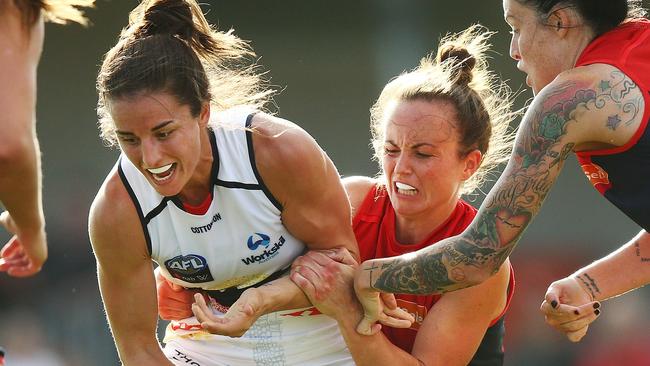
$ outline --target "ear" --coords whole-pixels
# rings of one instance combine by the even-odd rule
[[[203,127],[206,127],[210,119],[211,110],[209,101],[208,103],[203,103],[200,113],[199,118],[200,125]]]
[[[560,38],[564,38],[570,29],[575,27],[579,25],[577,15],[575,11],[572,7],[562,6],[557,5],[551,12],[548,18],[547,23],[548,26],[554,29]]]
[[[462,179],[465,180],[469,179],[478,169],[480,165],[482,158],[482,153],[477,149],[467,153],[463,160],[465,165],[463,170]]]

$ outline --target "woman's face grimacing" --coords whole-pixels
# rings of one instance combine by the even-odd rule
[[[455,107],[449,102],[436,100],[393,101],[385,111],[385,134],[382,167],[386,178],[387,190],[393,206],[397,214],[405,218],[429,217],[433,215],[446,213],[455,206],[463,182],[475,172],[479,164],[481,155],[477,149],[462,157],[459,152],[463,150],[459,142]]]
[[[173,196],[179,194],[191,178],[199,162],[201,150],[201,137],[209,117],[209,107],[204,107],[198,117],[192,116],[189,106],[178,102],[177,98],[165,92],[138,93],[133,97],[125,97],[109,102],[109,110],[115,126],[116,133],[121,150],[146,178],[153,188],[162,196]]]

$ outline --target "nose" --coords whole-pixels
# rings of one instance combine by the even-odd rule
[[[401,153],[397,158],[395,164],[394,173],[398,175],[407,175],[411,173],[412,173],[412,169],[409,159],[408,154],[404,153]]]
[[[509,54],[511,58],[517,61],[519,61],[521,58],[518,47],[518,44],[516,40],[514,34],[512,38],[511,36],[511,40],[509,50]]]
[[[154,168],[162,166],[162,154],[160,150],[159,144],[153,139],[143,139],[141,144],[142,154],[142,159],[143,165],[147,168]]]

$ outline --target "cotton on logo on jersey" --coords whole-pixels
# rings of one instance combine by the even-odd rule
[[[248,238],[247,245],[251,251],[257,251],[261,247],[265,248],[261,254],[254,254],[248,257],[241,259],[244,264],[249,265],[256,263],[264,263],[277,255],[279,250],[285,244],[285,238],[281,235],[278,240],[271,245],[271,241],[268,235],[261,233],[256,233]]]
[[[204,233],[210,231],[213,225],[213,224],[222,219],[220,213],[216,213],[212,218],[210,223],[207,224],[202,226],[192,227],[191,228],[192,233]]]
[[[175,278],[191,283],[199,283],[213,281],[213,278],[211,274],[206,260],[201,255],[190,254],[185,256],[181,255],[165,261],[165,266],[170,274]]]

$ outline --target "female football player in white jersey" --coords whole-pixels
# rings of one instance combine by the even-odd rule
[[[156,290],[151,259],[158,264],[163,277],[179,286],[206,290],[213,299],[214,311],[218,314],[235,301],[245,289],[275,280],[291,282],[283,273],[306,247],[320,249],[343,247],[358,256],[355,238],[350,227],[349,204],[333,163],[306,132],[290,122],[259,112],[272,93],[260,86],[261,79],[252,66],[242,66],[253,53],[248,45],[230,32],[219,32],[210,27],[195,0],[145,0],[131,12],[129,25],[122,32],[116,45],[106,54],[97,80],[101,136],[108,142],[119,145],[122,154],[97,194],[90,211],[89,232],[96,258],[101,293],[120,358],[126,365],[152,365],[175,364],[210,365],[353,364],[335,321],[319,313],[295,311],[309,304],[300,290],[278,293],[273,285],[260,288],[266,297],[280,297],[274,310],[295,309],[261,316],[242,339],[209,334],[194,319],[172,323],[167,332],[164,351],[155,336],[157,316]]]
[[[509,88],[488,70],[486,58],[491,32],[480,26],[473,26],[462,32],[440,40],[438,52],[422,59],[418,67],[391,80],[385,87],[371,111],[372,144],[381,168],[380,178],[348,177],[343,180],[353,211],[352,227],[358,242],[361,260],[386,257],[416,251],[462,231],[478,212],[460,196],[474,192],[509,154],[513,136],[508,130],[509,122],[515,114],[509,112],[512,99]],[[363,314],[352,287],[356,261],[341,250],[310,251],[294,261],[291,278],[305,291],[318,310],[336,319],[357,365],[493,365],[504,365],[504,315],[514,291],[514,275],[508,262],[503,264],[497,275],[479,286],[447,294],[427,296],[396,295],[396,304],[414,315],[414,323],[407,329],[384,328],[370,336],[361,335],[355,330]],[[265,308],[264,298],[252,296],[258,289],[248,290],[225,317],[213,316],[201,295],[193,306],[187,293],[161,279],[159,283],[159,309],[161,316],[170,319],[184,318],[192,308],[205,328],[219,334],[241,335],[253,316],[248,319],[243,315],[245,307]]]

